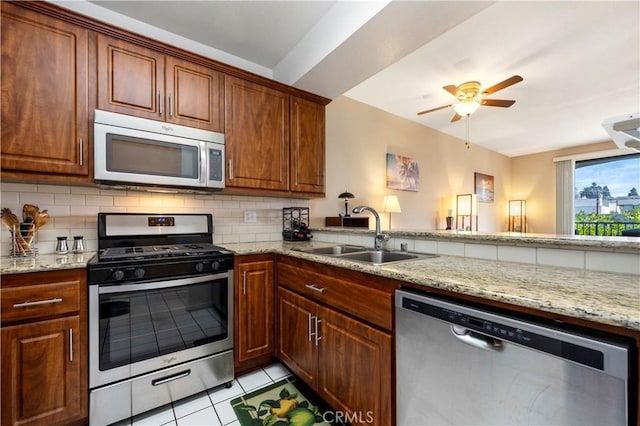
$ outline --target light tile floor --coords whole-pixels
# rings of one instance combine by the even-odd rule
[[[269,367],[238,377],[229,389],[224,386],[213,388],[195,395],[158,408],[126,420],[113,424],[112,426],[212,426],[240,425],[230,404],[231,399],[280,380],[291,375],[290,371],[277,362]]]

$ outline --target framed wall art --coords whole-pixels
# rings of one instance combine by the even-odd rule
[[[418,163],[414,158],[393,154],[387,153],[387,163],[386,161],[387,171],[386,176],[387,188],[408,191],[419,191],[419,168]]]
[[[481,202],[490,203],[494,202],[494,178],[493,176],[475,172],[474,175],[474,182],[475,192],[478,196],[478,201]]]

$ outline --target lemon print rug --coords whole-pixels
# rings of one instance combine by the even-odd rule
[[[333,421],[332,412],[327,409],[303,383],[293,377],[288,378],[232,400],[231,404],[239,421],[242,426],[292,426],[339,425]]]

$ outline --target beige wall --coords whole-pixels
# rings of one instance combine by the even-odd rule
[[[332,101],[326,108],[326,138],[327,148],[326,199],[310,201],[311,226],[324,226],[324,216],[335,216],[344,209],[344,202],[336,197],[347,189],[357,197],[350,202],[350,209],[359,204],[369,205],[381,211],[383,196],[389,194],[397,195],[403,212],[392,216],[393,229],[414,229],[425,230],[444,229],[448,203],[451,197],[457,194],[474,192],[474,171],[494,176],[495,188],[495,202],[479,204],[479,230],[486,232],[504,231],[506,224],[506,203],[509,194],[510,168],[510,158],[472,144],[471,149],[465,149],[464,141],[393,115],[343,96]],[[420,187],[418,192],[391,190],[386,188],[386,153],[413,157],[418,161],[420,169]],[[388,214],[382,216],[382,229],[388,229]]]
[[[600,143],[522,156],[511,158],[511,199],[522,199],[526,200],[528,232],[556,234],[556,200],[555,196],[556,180],[555,164],[552,158],[584,153],[603,151],[617,148],[613,142]]]

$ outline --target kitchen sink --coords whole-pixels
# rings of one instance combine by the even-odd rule
[[[438,256],[433,254],[411,253],[398,251],[376,250],[362,246],[346,245],[338,245],[334,246],[298,249],[302,252],[319,255],[324,255],[347,260],[368,263],[374,265],[379,265],[391,263],[433,257]]]
[[[300,251],[308,253],[324,255],[340,255],[348,253],[363,252],[367,250],[367,248],[362,246],[346,245],[336,245],[338,246],[325,247],[321,247],[301,249]]]
[[[364,262],[376,265],[387,264],[387,263],[418,259],[430,257],[434,257],[437,255],[427,254],[421,254],[401,252],[378,250],[368,250],[366,251],[342,255],[340,258],[350,260]]]

